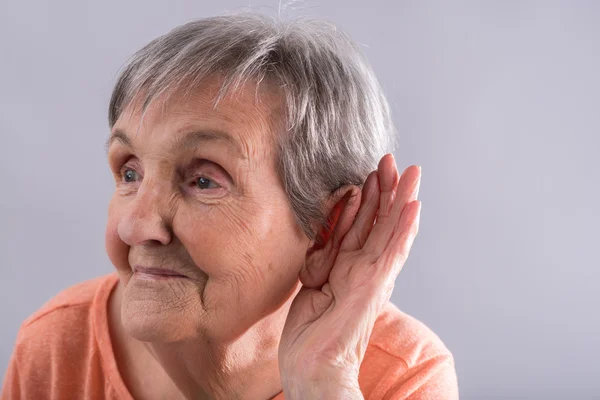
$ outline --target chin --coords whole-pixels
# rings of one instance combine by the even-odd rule
[[[186,301],[173,301],[172,296],[162,296],[158,293],[146,293],[128,285],[125,290],[121,305],[121,321],[126,332],[135,339],[147,342],[159,342],[170,343],[197,339],[201,332],[198,328],[198,320],[204,316],[198,302],[191,298]]]

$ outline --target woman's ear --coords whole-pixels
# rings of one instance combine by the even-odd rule
[[[315,245],[322,247],[329,242],[333,233],[340,228],[344,231],[342,235],[349,229],[360,204],[361,190],[357,185],[345,185],[329,195],[325,202],[324,210],[329,226],[319,226],[319,229]],[[344,222],[339,219],[343,215]],[[356,208],[355,210],[350,208]]]
[[[299,274],[300,279],[303,285],[310,287],[319,287],[326,282],[330,271],[337,256],[342,240],[351,227],[360,207],[362,191],[357,185],[346,185],[332,193],[325,201],[324,209],[330,226],[319,227],[316,241],[312,239],[307,250],[305,262]]]

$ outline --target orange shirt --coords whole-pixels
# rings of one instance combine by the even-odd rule
[[[19,331],[14,350],[4,380],[0,400],[17,399],[61,399],[70,398],[93,399],[133,399],[119,372],[113,352],[108,325],[108,298],[119,279],[115,272],[107,275],[83,282],[64,290],[45,304],[36,312],[24,321]],[[366,400],[395,400],[404,399],[419,400],[458,399],[458,388],[453,356],[438,337],[421,322],[399,310],[389,302],[377,320],[359,374],[359,383]],[[274,400],[284,400],[282,392]]]

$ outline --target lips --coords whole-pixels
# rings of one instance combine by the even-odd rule
[[[173,270],[161,268],[148,267],[134,266],[134,273],[142,275],[149,277],[164,278],[168,278],[177,277],[186,278],[186,276],[179,273]]]

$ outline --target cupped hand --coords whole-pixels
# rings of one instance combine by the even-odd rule
[[[350,199],[339,216],[327,241],[320,247],[313,246],[306,259],[306,264],[300,274],[302,287],[293,301],[283,331],[279,348],[279,361],[282,384],[286,398],[362,398],[358,384],[358,373],[376,319],[391,295],[395,280],[405,263],[418,230],[421,204],[417,199],[421,174],[420,166],[409,166],[399,178],[393,155],[388,154],[381,159],[377,169],[368,176],[361,191]]]

